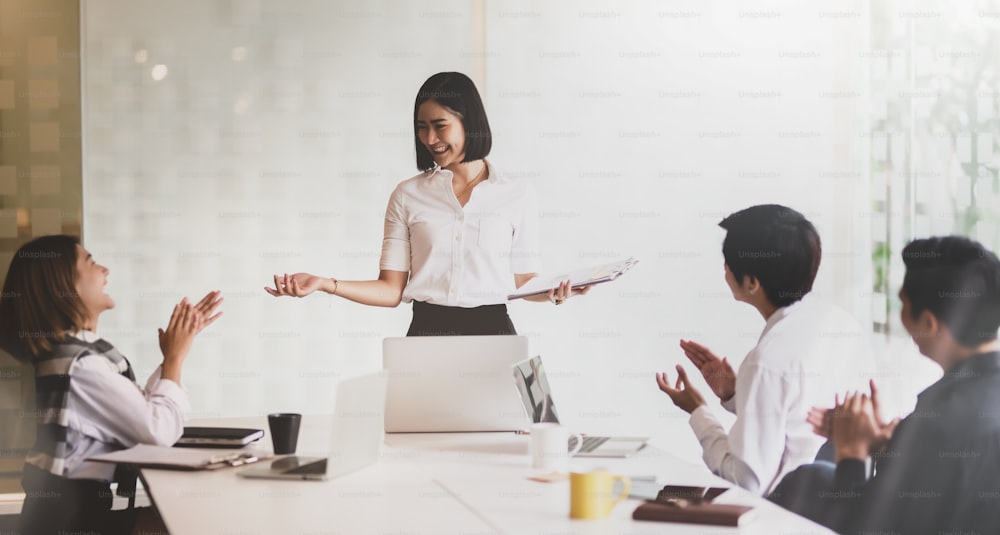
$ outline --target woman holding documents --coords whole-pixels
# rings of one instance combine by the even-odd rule
[[[303,297],[319,290],[367,305],[394,307],[401,302],[413,302],[413,318],[407,335],[478,335],[517,334],[506,310],[507,296],[536,276],[540,268],[538,240],[538,210],[534,192],[529,184],[507,178],[485,159],[491,149],[492,135],[480,95],[471,80],[461,73],[438,73],[427,80],[419,90],[414,105],[414,127],[417,168],[423,172],[400,183],[390,197],[387,207],[379,277],[375,280],[348,281],[302,273],[274,277],[275,288],[265,288],[271,295]],[[525,299],[560,304],[573,295],[586,293],[587,288],[573,290],[567,280],[554,289]]]
[[[114,301],[104,291],[109,270],[97,263],[74,236],[41,236],[19,248],[12,261],[0,297],[0,346],[15,357],[34,364],[37,410],[24,412],[36,417],[36,441],[27,455],[22,483],[27,494],[20,517],[22,533],[131,533],[132,511],[112,512],[111,480],[115,480],[115,465],[86,461],[90,457],[141,444],[172,445],[183,433],[184,413],[190,411],[186,395],[180,386],[181,369],[195,336],[218,318],[217,309],[222,300],[218,292],[211,292],[195,305],[185,299],[175,306],[166,329],[159,329],[159,345],[164,359],[143,390],[136,382],[130,362],[109,343],[96,334],[99,314],[114,307]]]

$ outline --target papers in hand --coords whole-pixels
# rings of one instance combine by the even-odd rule
[[[127,464],[143,467],[182,470],[206,470],[250,464],[259,461],[258,457],[251,453],[238,451],[209,451],[194,449],[183,449],[139,444],[131,448],[88,458],[89,461],[105,462]]]
[[[631,257],[626,260],[609,264],[597,266],[555,276],[541,275],[532,279],[512,294],[508,295],[508,300],[546,293],[552,289],[558,288],[560,283],[567,280],[571,280],[571,287],[576,288],[611,281],[622,275],[639,261]]]

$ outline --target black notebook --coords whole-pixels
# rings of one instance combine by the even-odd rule
[[[633,520],[642,520],[730,526],[739,526],[753,518],[753,507],[744,505],[712,503],[714,499],[729,489],[724,487],[702,487],[667,485],[660,490],[655,500],[650,500],[636,508],[633,513]]]
[[[242,447],[263,437],[264,431],[260,429],[244,428],[212,427],[185,427],[183,436],[173,446],[178,447],[212,447],[227,448]]]

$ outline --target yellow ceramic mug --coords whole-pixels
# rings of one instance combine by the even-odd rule
[[[585,473],[570,473],[570,517],[576,519],[598,519],[607,517],[611,512],[614,506],[629,494],[631,486],[629,477],[611,475],[607,470],[601,469]],[[618,496],[613,495],[614,481],[621,481],[624,486]]]

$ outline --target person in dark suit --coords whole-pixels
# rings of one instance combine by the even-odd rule
[[[770,498],[785,507],[843,533],[1000,533],[1000,402],[1000,343],[996,337],[1000,321],[1000,259],[978,243],[963,237],[951,236],[914,240],[901,253],[907,271],[900,291],[902,324],[923,354],[944,369],[943,377],[920,394],[914,412],[903,420],[886,422],[878,415],[876,390],[837,397],[834,408],[814,410],[810,419],[819,434],[831,438],[837,463],[819,462],[799,467],[782,481]],[[869,478],[865,464],[870,457],[874,463],[874,475]]]

